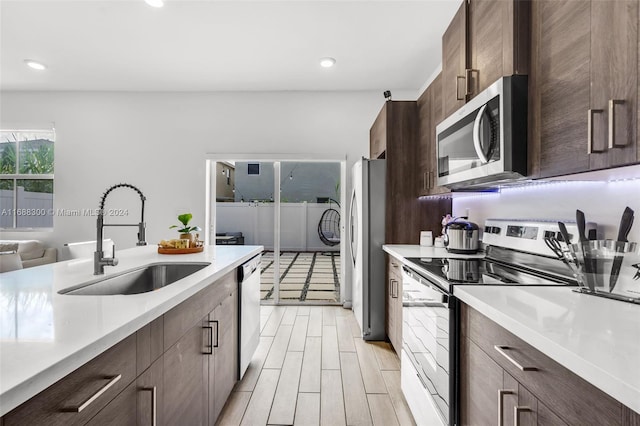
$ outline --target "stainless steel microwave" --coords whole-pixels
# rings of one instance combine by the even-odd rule
[[[439,186],[445,186],[456,189],[490,186],[523,178],[527,173],[527,76],[515,75],[501,78],[442,122],[436,127],[437,181]]]

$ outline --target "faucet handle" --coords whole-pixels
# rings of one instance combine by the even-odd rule
[[[118,264],[118,260],[115,256],[115,244],[113,244],[112,249],[112,257],[111,264],[112,266],[116,266]]]

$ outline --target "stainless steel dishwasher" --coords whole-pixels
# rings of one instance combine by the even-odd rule
[[[261,255],[258,255],[245,263],[238,268],[239,303],[238,316],[240,334],[238,340],[239,362],[239,381],[243,377],[248,367],[260,341],[260,271]]]

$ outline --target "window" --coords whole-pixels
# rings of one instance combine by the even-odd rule
[[[53,214],[54,145],[55,135],[54,130],[0,130],[0,229],[16,229],[49,228],[53,227]]]
[[[260,175],[260,164],[258,163],[248,163],[247,168],[247,174],[250,175]]]

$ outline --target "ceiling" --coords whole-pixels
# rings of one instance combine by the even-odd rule
[[[0,90],[163,91],[253,91],[312,90],[327,91],[405,89],[419,89],[441,62],[441,36],[459,5],[461,0],[393,1],[334,1],[268,1],[166,0],[163,8],[151,8],[141,0],[0,0]],[[26,67],[24,59],[34,59],[47,64],[48,70],[39,72]],[[332,69],[319,67],[319,58],[332,56],[338,61]]]

